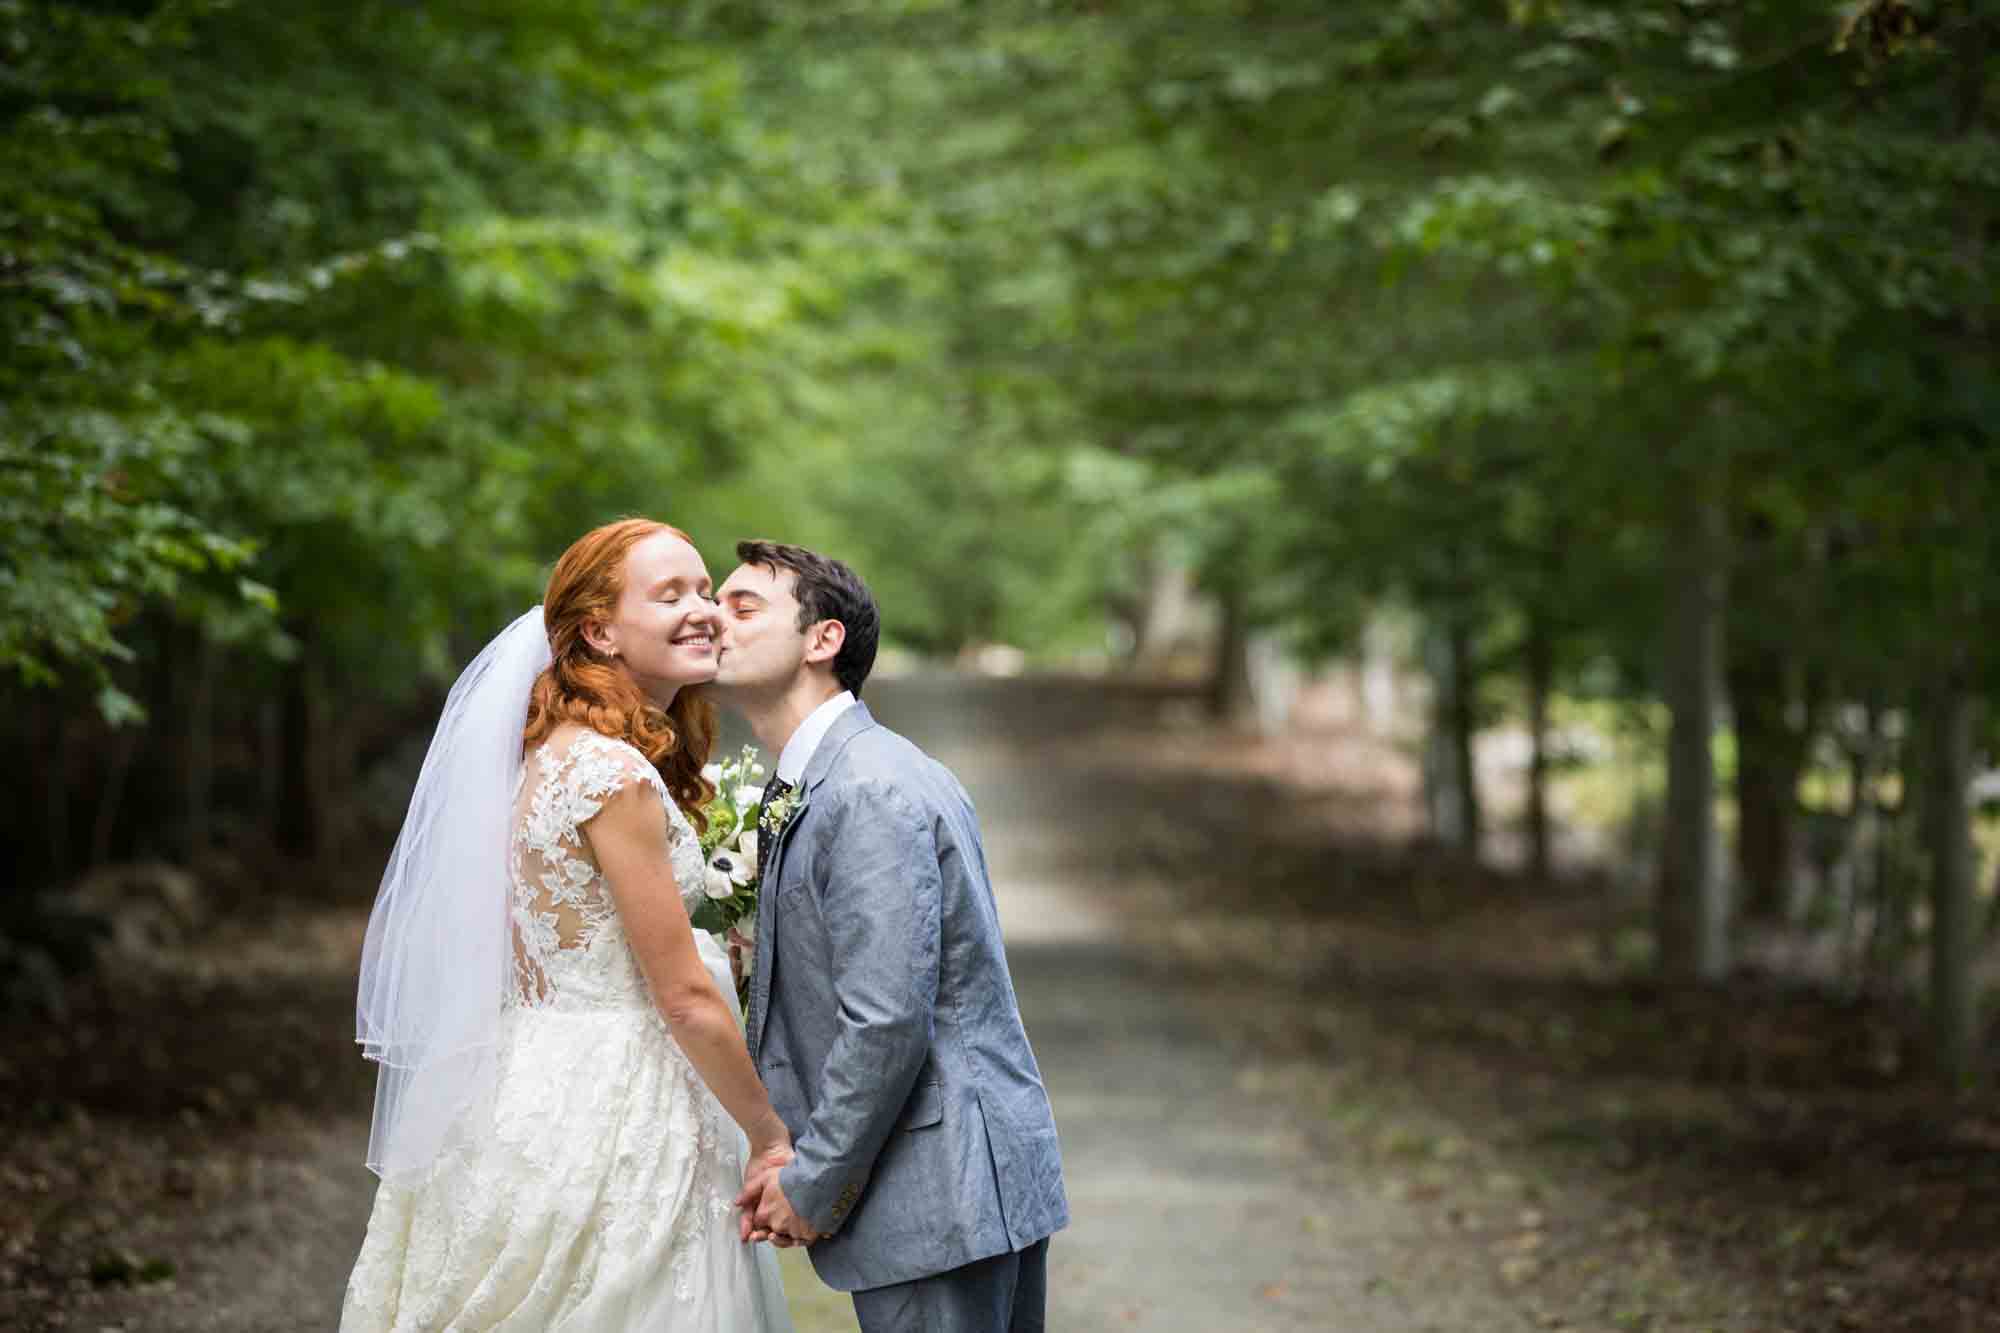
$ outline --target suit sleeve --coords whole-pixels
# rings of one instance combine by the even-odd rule
[[[821,1096],[795,1146],[797,1156],[780,1174],[780,1184],[793,1208],[822,1234],[836,1231],[866,1186],[876,1159],[906,1103],[929,1049],[938,984],[941,937],[941,875],[932,824],[910,800],[884,784],[863,784],[842,792],[835,810],[821,909],[828,934],[836,1002],[835,1035],[820,1076]]]

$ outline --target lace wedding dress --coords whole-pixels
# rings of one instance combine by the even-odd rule
[[[689,901],[701,891],[704,863],[695,831],[642,754],[625,743],[584,730],[565,744],[547,744],[527,757],[515,803],[510,861],[515,980],[503,1020],[498,1086],[491,1115],[455,1135],[420,1178],[382,1183],[344,1302],[342,1332],[515,1330],[521,1333],[623,1333],[628,1330],[770,1333],[790,1329],[772,1250],[740,1242],[733,1201],[741,1182],[747,1144],[672,1037],[655,1006],[581,829],[616,791],[643,782],[663,800],[677,881]],[[724,995],[734,995],[726,953],[707,933],[696,931],[697,945]]]

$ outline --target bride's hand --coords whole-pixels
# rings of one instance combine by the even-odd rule
[[[791,1161],[794,1155],[791,1138],[781,1119],[773,1111],[764,1123],[749,1131],[749,1152],[745,1168],[745,1182],[760,1178],[783,1167]]]
[[[771,1232],[755,1225],[754,1217],[767,1185],[795,1155],[789,1134],[774,1111],[764,1123],[749,1133],[749,1153],[745,1164],[744,1187],[736,1202],[741,1237],[746,1243],[771,1240]]]

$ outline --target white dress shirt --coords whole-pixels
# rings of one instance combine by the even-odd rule
[[[777,765],[776,778],[796,786],[827,732],[840,715],[858,702],[852,692],[844,690],[820,705],[801,722],[784,746]]]

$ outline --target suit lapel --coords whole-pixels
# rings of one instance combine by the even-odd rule
[[[825,780],[840,752],[856,734],[876,724],[865,705],[858,701],[836,719],[812,755],[796,789],[799,805],[785,824],[774,843],[759,890],[757,933],[757,966],[752,976],[750,1010],[746,1021],[748,1045],[753,1061],[760,1052],[768,1010],[770,985],[777,953],[777,889],[782,883],[784,854],[795,832],[809,815],[813,794]]]
[[[777,890],[782,880],[783,852],[798,825],[802,822],[807,812],[802,803],[778,832],[759,887],[756,953],[758,964],[752,975],[750,1008],[747,1021],[749,1050],[754,1060],[760,1050],[768,1001],[771,974],[776,953],[776,910]],[[802,784],[798,795],[802,802],[807,793]]]

